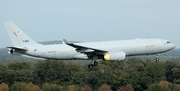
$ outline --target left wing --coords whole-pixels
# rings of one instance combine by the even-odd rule
[[[14,47],[6,47],[9,48],[17,50],[25,51],[29,50],[26,48]]]
[[[68,45],[72,47],[76,48],[76,51],[79,52],[87,54],[91,53],[98,54],[103,54],[108,52],[109,51],[97,49],[83,46],[75,44],[66,40],[67,39],[63,39],[63,42]]]

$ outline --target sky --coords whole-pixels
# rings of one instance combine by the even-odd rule
[[[11,42],[6,32],[4,27],[3,22],[8,21],[12,21],[18,26],[28,35],[34,40],[38,42],[54,40],[60,40],[65,39],[73,41],[91,41],[122,40],[126,39],[147,38],[156,38],[167,39],[176,44],[176,48],[180,48],[180,0],[0,0],[0,48],[3,48],[7,46],[12,46]]]

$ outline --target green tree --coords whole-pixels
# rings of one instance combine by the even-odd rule
[[[74,63],[66,63],[61,61],[53,60],[49,60],[45,61],[39,61],[35,66],[33,74],[34,74],[34,79],[35,79],[34,81],[35,83],[40,85],[41,87],[42,85],[43,84],[47,82],[56,84],[65,85],[69,85],[73,84],[73,80],[71,79],[74,77],[72,77],[74,73],[80,71],[80,66]]]
[[[145,67],[145,71],[146,75],[151,77],[153,82],[154,84],[154,82],[158,82],[162,80],[166,80],[166,77],[164,73],[165,73],[164,63],[162,62],[157,62],[153,61],[155,62],[151,62]]]
[[[47,83],[43,84],[42,89],[42,91],[60,91],[60,87],[56,84],[52,84]]]
[[[174,83],[179,84],[180,84],[180,63],[176,64],[176,66],[172,68],[172,70],[174,78]]]
[[[147,91],[173,91],[174,86],[172,85],[174,84],[167,82],[169,81],[159,81],[161,82],[152,84],[149,86]]]
[[[157,84],[153,84],[148,87],[147,91],[161,91],[161,87]]]
[[[30,82],[33,80],[33,76],[32,71],[30,65],[32,64],[25,62],[18,62],[16,63],[10,63],[6,65],[8,66],[2,66],[1,64],[0,69],[0,75],[1,73],[0,77],[0,81],[4,82],[8,84],[10,86],[15,82],[27,82],[25,83]]]
[[[7,66],[3,65],[0,65],[0,83],[5,82],[6,83],[8,79],[7,77],[7,73],[8,69]]]
[[[151,76],[147,74],[146,70],[149,64],[149,62],[144,61],[140,59],[134,58],[130,58],[132,59],[127,60],[127,64],[130,65],[126,68],[129,70],[126,70],[127,77],[126,75],[125,78],[127,81],[127,83],[130,83],[133,87],[135,90],[136,91],[147,89],[147,88],[152,82],[152,78]],[[119,85],[122,86],[124,85]]]
[[[33,76],[31,75],[33,75],[31,70],[26,69],[23,69],[19,70],[15,70],[13,74],[11,75],[14,75],[13,80],[14,78],[14,82],[27,82],[25,83],[30,82],[31,82],[33,78]]]
[[[47,60],[45,61],[40,61],[37,63],[36,63],[33,74],[34,74],[34,81],[35,83],[40,85],[41,87],[44,83],[49,82],[55,83],[59,84],[60,83],[62,78],[63,78],[63,71],[65,71],[64,67],[65,68],[66,68],[65,65],[66,64],[60,61],[55,61]]]
[[[172,69],[177,65],[175,64],[179,64],[179,63],[171,61],[166,61],[165,64],[165,74],[167,81],[172,82],[173,84],[174,80],[174,76],[176,75],[173,74],[173,70]]]
[[[92,71],[88,73],[88,77],[87,82],[88,85],[92,87],[91,88],[95,89],[94,90],[101,86],[101,85],[105,83],[109,84],[113,82],[110,81],[113,81],[111,76],[112,76],[110,72],[106,71],[105,72],[99,71]]]
[[[17,62],[15,63],[9,63],[8,66],[9,69],[16,70],[27,69],[31,69],[31,63],[27,62]]]
[[[83,86],[87,84],[88,75],[86,74],[89,74],[83,71],[79,71],[81,72],[74,72],[72,75],[72,80],[74,85],[78,85]]]

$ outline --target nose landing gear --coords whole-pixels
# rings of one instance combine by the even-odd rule
[[[157,53],[156,56],[155,60],[158,61],[159,61],[159,55]]]

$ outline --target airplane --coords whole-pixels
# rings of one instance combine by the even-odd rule
[[[10,49],[9,50],[8,53],[12,54],[16,53],[20,53],[20,54],[29,56],[37,58],[50,59],[64,60],[81,59],[88,60],[92,60],[92,61],[88,66],[88,68],[93,68],[93,67],[98,65],[97,59],[102,59],[108,61],[118,61],[123,60],[127,57],[129,56],[144,55],[148,55],[157,54],[165,52],[169,51],[175,48],[177,46],[168,40],[155,38],[138,39],[126,40],[107,41],[95,42],[74,43],[67,41],[69,40],[63,39],[63,44],[49,45],[43,45],[38,43],[33,40],[27,35],[17,26],[13,23],[14,22],[8,21],[8,22],[4,22],[5,29],[6,29],[11,41],[13,45],[14,46],[6,47]],[[159,60],[158,55],[157,55],[156,60],[158,61]]]

